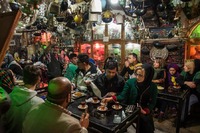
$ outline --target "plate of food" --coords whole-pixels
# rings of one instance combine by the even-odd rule
[[[174,89],[180,89],[182,87],[180,86],[173,86]]]
[[[76,92],[71,95],[76,98],[84,96],[85,94],[81,92]]]
[[[88,108],[88,105],[84,105],[84,106],[80,104],[78,107],[79,109],[83,110]]]
[[[112,107],[114,110],[118,110],[122,109],[122,106],[120,105],[112,105]]]
[[[157,86],[157,89],[160,90],[164,90],[164,87],[160,86]]]
[[[97,106],[97,110],[103,112],[108,110],[109,109],[105,106],[99,106],[98,108]]]

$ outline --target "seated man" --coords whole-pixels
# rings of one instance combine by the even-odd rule
[[[70,101],[71,97],[71,84],[69,80],[67,78],[63,77],[58,77],[53,79],[49,82],[47,100],[42,104],[38,106],[29,112],[24,122],[23,127],[23,133],[87,133],[87,128],[89,124],[89,114],[83,114],[81,118],[80,122],[76,119],[71,116],[71,112],[66,109]]]
[[[9,95],[11,100],[11,104],[10,108],[2,117],[3,122],[6,133],[22,133],[22,124],[25,118],[25,117],[32,107],[33,107],[44,102],[41,98],[37,97],[37,93],[35,90],[36,86],[40,81],[41,72],[40,69],[35,66],[31,65],[28,65],[27,67],[26,65],[23,71],[23,79],[24,85],[22,86],[15,86],[11,93]]]
[[[118,63],[117,64],[116,60],[110,60],[106,62],[105,67],[105,73],[102,74],[97,77],[97,79],[92,82],[91,81],[91,86],[95,94],[99,97],[101,97],[106,96],[104,95],[111,96],[117,94],[115,93],[119,94],[123,89],[125,82],[124,78],[117,73]],[[99,96],[99,94],[95,93],[95,89],[99,89],[101,93],[101,95]]]
[[[89,85],[88,83],[96,79],[98,75],[100,75],[102,73],[97,66],[96,66],[92,63],[89,62],[89,57],[88,55],[83,53],[78,55],[78,59],[77,63],[78,67],[76,70],[76,74],[73,80],[72,79],[73,86],[79,90],[80,91],[86,92],[89,88],[88,89]]]

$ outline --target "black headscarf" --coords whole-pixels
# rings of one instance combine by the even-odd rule
[[[143,70],[144,68],[145,73],[144,77],[145,75],[145,77],[143,82],[139,83],[137,82],[138,87],[141,88],[145,89],[150,86],[151,83],[154,75],[154,67],[153,69],[152,65],[146,63],[142,65]]]
[[[194,72],[192,73],[196,74],[196,72],[200,71],[200,59],[194,59],[194,66],[195,64]]]

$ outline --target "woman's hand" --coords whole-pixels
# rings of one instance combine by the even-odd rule
[[[185,84],[191,88],[196,88],[196,84],[193,82],[189,81],[185,81],[184,84]]]
[[[115,96],[117,94],[114,92],[109,92],[104,96],[107,97]]]
[[[138,106],[140,109],[141,114],[147,115],[145,114],[147,114],[145,110],[142,110],[144,109],[140,106]]]
[[[113,98],[112,97],[108,97],[108,98],[101,99],[103,100],[100,102],[107,103],[113,100]]]

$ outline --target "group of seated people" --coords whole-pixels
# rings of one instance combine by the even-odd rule
[[[175,87],[179,87],[186,89],[191,89],[191,94],[190,101],[194,101],[194,97],[199,98],[200,91],[200,60],[195,59],[185,62],[182,72],[181,71],[177,64],[168,64],[166,68],[162,65],[162,59],[156,59],[153,64],[141,63],[139,61],[136,54],[132,53],[128,55],[128,58],[122,71],[118,73],[118,63],[114,58],[109,57],[105,60],[104,71],[103,74],[93,61],[91,63],[89,56],[83,53],[78,55],[72,53],[69,58],[70,62],[67,67],[64,75],[51,78],[48,83],[48,93],[45,101],[38,97],[35,90],[36,86],[41,80],[41,70],[36,66],[32,65],[26,66],[23,70],[23,78],[24,86],[16,86],[15,81],[14,74],[7,75],[4,69],[0,70],[1,78],[1,88],[9,94],[7,101],[10,97],[11,104],[7,110],[0,114],[2,126],[5,132],[20,132],[28,133],[35,132],[39,133],[46,132],[50,133],[57,132],[61,132],[65,133],[72,132],[88,132],[87,128],[89,124],[89,114],[83,114],[79,122],[71,116],[71,112],[67,110],[67,105],[69,104],[71,97],[71,90],[75,90],[84,92],[91,96],[96,96],[104,102],[114,102],[118,101],[128,105],[137,104],[140,109],[139,132],[142,133],[154,133],[154,125],[152,113],[158,103],[162,104],[158,111],[160,116],[164,111],[162,105],[167,105],[162,101],[158,102],[157,97],[158,91],[157,86],[163,86],[166,88]],[[128,79],[125,78],[126,73],[128,73]]]

